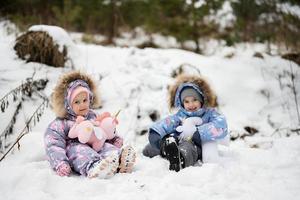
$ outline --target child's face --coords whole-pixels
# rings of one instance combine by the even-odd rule
[[[89,109],[89,101],[88,96],[86,92],[82,92],[78,94],[74,99],[72,103],[72,108],[76,115],[78,116],[81,115],[79,116],[84,116],[88,113]]]
[[[183,103],[184,109],[190,112],[192,112],[196,111],[202,107],[200,106],[202,106],[200,101],[197,99],[191,96],[187,96],[186,98],[185,96]]]

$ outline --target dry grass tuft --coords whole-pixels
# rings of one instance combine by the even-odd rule
[[[58,67],[63,67],[67,59],[67,49],[64,45],[63,49],[63,53],[59,51],[59,45],[55,44],[51,36],[49,36],[46,32],[40,31],[29,31],[24,34],[18,37],[15,44],[14,48],[19,58],[20,58],[29,62],[37,62],[46,64],[51,66]]]

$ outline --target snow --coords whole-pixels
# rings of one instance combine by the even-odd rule
[[[297,5],[292,5],[289,3],[280,3],[282,4],[277,4],[277,9],[283,12],[283,13],[290,14],[297,17],[298,18],[300,18],[300,7]]]
[[[32,31],[40,31],[47,32],[59,46],[59,50],[62,52],[63,51],[63,47],[64,45],[70,49],[72,48],[73,44],[72,40],[71,39],[66,31],[60,27],[56,26],[42,25],[35,25],[33,26],[32,26],[27,30]]]
[[[216,23],[219,24],[220,30],[223,30],[228,27],[232,27],[234,22],[236,21],[236,18],[233,13],[233,9],[232,9],[230,1],[225,1],[223,4],[221,9],[217,11],[216,15],[214,17],[212,14],[211,18],[213,18]]]
[[[61,51],[62,53],[65,46],[68,50],[67,54],[67,58],[70,58],[79,56],[78,53],[78,51],[74,43],[67,32],[63,29],[62,28],[57,26],[43,25],[34,25],[30,27],[29,27],[28,31],[40,31],[48,33],[48,35],[52,37],[55,44],[56,43],[58,45],[60,53]],[[73,64],[69,62],[65,65],[71,66]]]
[[[125,142],[133,145],[138,152],[137,162],[132,174],[117,174],[109,179],[90,179],[73,174],[69,177],[59,177],[51,169],[45,157],[43,142],[43,134],[49,122],[55,118],[50,108],[46,109],[40,121],[20,142],[20,151],[16,147],[0,164],[0,187],[1,199],[9,200],[28,199],[73,199],[134,199],[178,200],[183,199],[262,199],[267,200],[298,199],[300,192],[300,136],[295,133],[285,137],[286,130],[299,127],[294,99],[289,85],[291,80],[288,75],[291,66],[295,74],[296,88],[300,89],[300,69],[296,64],[282,59],[278,56],[266,55],[264,46],[253,44],[243,44],[228,48],[224,47],[216,49],[209,57],[177,49],[147,49],[108,47],[78,43],[67,48],[75,48],[78,54],[72,58],[75,68],[84,70],[91,74],[99,84],[103,107],[98,112],[108,111],[114,113],[120,109],[118,132],[125,138]],[[167,87],[175,81],[171,76],[180,66],[188,73],[205,76],[217,94],[220,111],[227,117],[231,134],[242,136],[245,132],[244,127],[249,126],[260,130],[256,135],[233,141],[229,147],[220,146],[221,161],[215,164],[204,164],[186,168],[177,173],[168,169],[168,162],[160,157],[148,158],[142,156],[142,150],[147,141],[147,135],[138,135],[153,123],[148,114],[157,112],[161,118],[169,114],[167,103]],[[1,40],[0,45],[0,91],[1,97],[33,75],[33,79],[48,78],[49,82],[43,93],[48,97],[51,93],[60,74],[71,70],[70,67],[64,69],[51,67],[37,63],[26,63],[16,57],[13,48],[14,36],[5,32],[4,25],[0,23]],[[27,101],[23,107],[15,127],[12,142],[23,127],[24,123],[41,102],[37,96],[34,101]],[[6,112],[0,114],[1,132],[5,129],[7,122],[3,123],[14,110],[11,103]],[[61,31],[48,26],[47,30],[55,35]],[[253,57],[255,52],[260,52],[264,58]],[[69,44],[70,38],[61,40],[62,44]]]

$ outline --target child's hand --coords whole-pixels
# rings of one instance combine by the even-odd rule
[[[123,145],[123,139],[119,137],[117,138],[116,139],[113,143],[113,145],[119,148],[121,148]]]
[[[71,172],[71,168],[70,168],[69,164],[64,163],[62,164],[58,167],[57,171],[56,171],[59,176],[69,176]]]
[[[79,115],[76,119],[76,123],[78,124],[82,122],[83,120],[84,122],[84,117],[80,116]]]

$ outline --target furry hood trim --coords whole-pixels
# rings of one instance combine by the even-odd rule
[[[60,118],[64,118],[67,117],[68,113],[66,108],[65,107],[65,96],[67,92],[67,89],[70,83],[74,81],[79,79],[82,80],[87,83],[90,89],[93,94],[94,95],[93,100],[91,103],[91,108],[98,108],[101,106],[100,95],[95,81],[88,75],[87,74],[80,71],[72,71],[70,72],[65,74],[60,77],[51,95],[50,101],[50,105],[56,116]]]
[[[169,101],[169,108],[171,109],[179,106],[178,103],[178,93],[181,92],[176,90],[180,89],[182,89],[182,85],[188,85],[188,83],[196,85],[200,90],[201,91],[204,98],[204,105],[201,107],[217,107],[217,105],[216,96],[208,83],[204,78],[200,76],[186,75],[183,74],[178,76],[177,77],[174,84],[169,87],[169,93],[168,91]]]

